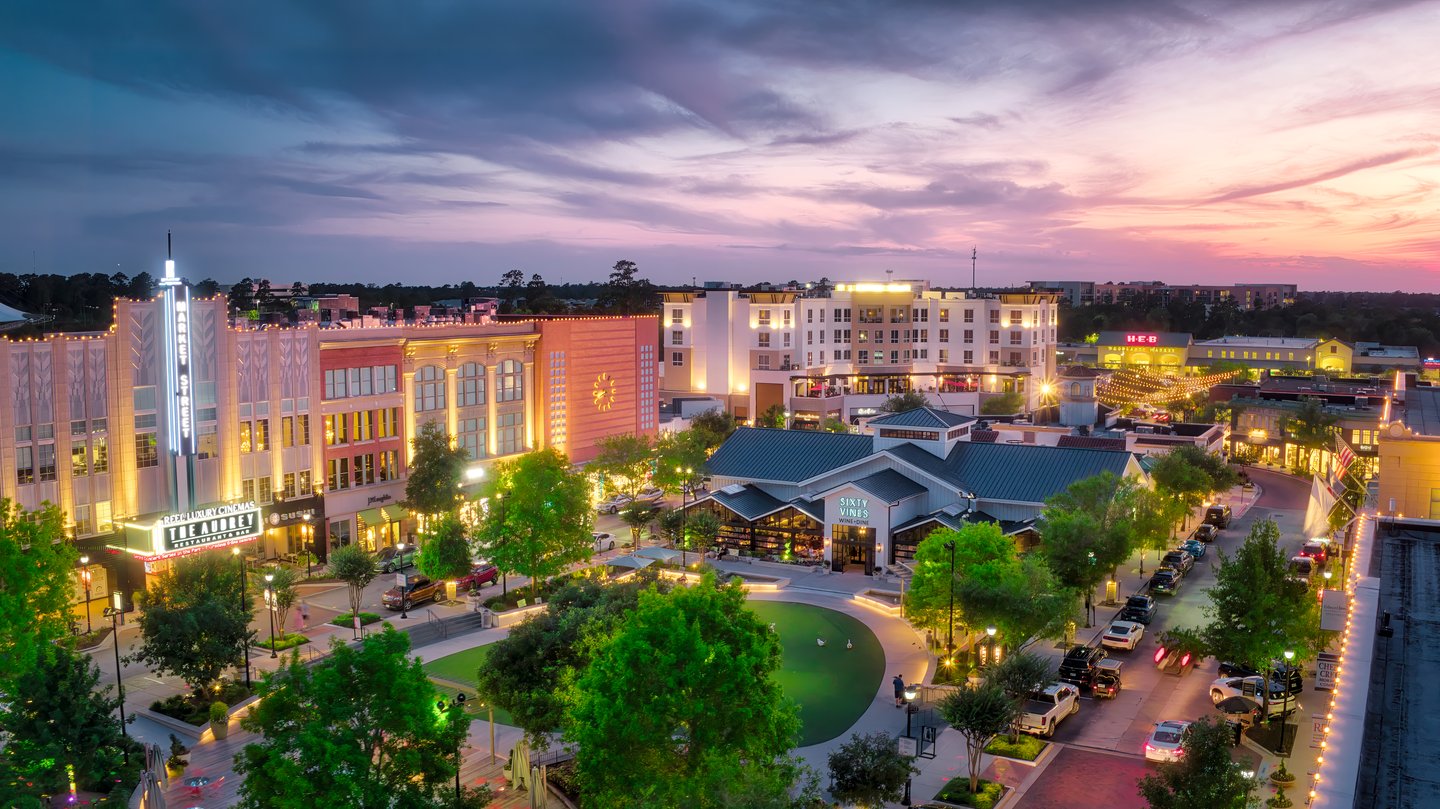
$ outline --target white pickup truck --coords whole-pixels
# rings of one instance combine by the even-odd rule
[[[1022,732],[1048,737],[1052,736],[1059,723],[1066,717],[1079,711],[1078,689],[1070,684],[1055,682],[1042,689],[1031,694],[1023,706],[1021,714],[1017,720],[1018,729]]]

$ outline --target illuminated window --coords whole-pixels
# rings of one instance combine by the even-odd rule
[[[472,460],[486,458],[486,420],[482,418],[460,419],[458,423],[459,430],[458,445],[466,450]]]
[[[17,484],[34,484],[34,451],[32,446],[21,446],[16,449]]]
[[[138,433],[134,438],[136,461],[136,468],[152,468],[158,466],[158,445],[155,433]]]
[[[435,365],[426,365],[417,370],[414,377],[414,405],[416,412],[427,412],[444,409],[446,404],[444,369]]]
[[[524,417],[521,412],[500,414],[497,418],[498,427],[497,432],[497,451],[499,455],[505,455],[517,453],[524,450]]]
[[[521,401],[524,397],[523,365],[519,362],[511,359],[502,361],[499,365],[497,375],[497,402]]]
[[[486,403],[486,367],[476,363],[465,363],[460,366],[458,374],[458,407],[465,407],[482,405]]]
[[[104,436],[93,436],[91,440],[91,468],[92,474],[102,474],[108,472],[108,439]],[[215,430],[212,424],[211,431]]]

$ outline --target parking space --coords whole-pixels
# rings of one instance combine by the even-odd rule
[[[1127,755],[1066,747],[1061,749],[1040,774],[1020,795],[1016,805],[1031,809],[1075,809],[1079,807],[1104,807],[1108,809],[1146,809],[1147,804],[1139,795],[1137,785],[1140,778],[1154,769],[1139,755]]]

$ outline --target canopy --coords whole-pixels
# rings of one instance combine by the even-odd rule
[[[393,522],[398,522],[402,520],[407,516],[407,512],[405,508],[397,504],[390,504],[382,507],[382,511],[386,520]]]
[[[669,563],[679,559],[682,554],[678,551],[657,546],[651,546],[637,551],[632,555],[637,558]]]
[[[369,508],[357,513],[357,517],[361,520],[368,526],[377,526],[383,522],[384,518],[379,508]]]
[[[608,564],[612,566],[630,568],[638,570],[646,567],[654,563],[653,559],[636,558],[634,555],[628,555],[609,560]]]

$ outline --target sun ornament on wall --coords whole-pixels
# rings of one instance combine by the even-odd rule
[[[609,411],[613,406],[616,395],[616,380],[607,372],[602,372],[596,378],[592,386],[592,395],[594,404],[599,411]]]

